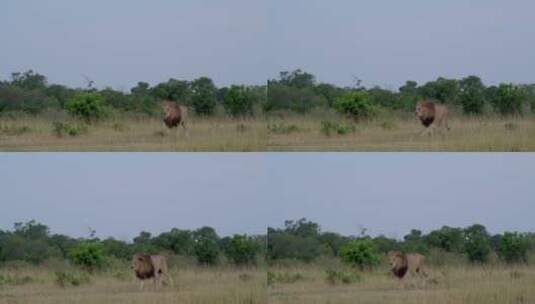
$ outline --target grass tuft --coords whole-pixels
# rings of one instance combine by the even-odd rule
[[[290,134],[299,131],[299,127],[298,126],[294,124],[276,123],[272,123],[267,125],[267,129],[268,129],[270,133],[277,134]]]
[[[58,271],[56,272],[55,273],[55,281],[57,285],[63,288],[71,286],[75,286],[73,287],[79,286],[90,283],[90,275],[84,272],[74,272]]]

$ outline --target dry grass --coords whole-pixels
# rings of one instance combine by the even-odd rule
[[[10,132],[0,132],[0,150],[9,151],[242,151],[265,150],[267,142],[267,130],[265,124],[261,121],[236,121],[228,119],[197,119],[191,122],[188,134],[182,129],[167,130],[159,119],[154,118],[138,119],[131,118],[105,122],[89,126],[86,134],[59,137],[54,134],[52,120],[37,117],[3,121],[4,130],[14,130]],[[12,134],[23,127],[28,127],[29,131],[19,134]]]
[[[516,119],[492,118],[473,118],[461,117],[453,118],[450,122],[452,129],[445,136],[437,135],[433,137],[417,135],[423,128],[413,119],[391,118],[374,122],[357,124],[354,131],[344,135],[334,135],[328,136],[321,131],[321,122],[325,120],[335,122],[343,121],[340,117],[333,115],[324,115],[320,117],[312,115],[298,116],[294,115],[276,119],[261,117],[242,121],[238,121],[223,117],[206,119],[194,118],[187,136],[182,130],[168,131],[157,118],[143,119],[123,118],[94,125],[88,127],[87,132],[79,135],[58,137],[52,132],[54,120],[43,117],[8,119],[0,120],[0,151],[7,151],[509,151],[535,151],[535,117],[531,116]],[[274,124],[278,124],[278,129],[273,128]]]
[[[269,136],[269,150],[294,151],[508,151],[535,151],[535,121],[533,117],[518,119],[489,118],[485,119],[469,118],[450,119],[451,130],[443,134],[437,133],[433,136],[421,135],[417,134],[424,128],[414,120],[397,118],[389,120],[381,120],[374,122],[357,124],[355,132],[344,135],[335,135],[327,136],[320,131],[320,121],[305,117],[287,120],[286,123],[296,125],[300,131],[287,134]]]
[[[144,291],[140,291],[138,282],[130,272],[97,274],[91,277],[91,282],[82,286],[61,288],[54,280],[54,272],[41,268],[34,269],[0,270],[0,275],[7,275],[22,278],[26,276],[32,278],[31,282],[22,284],[0,285],[0,304],[31,303],[47,304],[74,303],[174,303],[189,304],[215,303],[224,304],[228,303],[237,304],[267,304],[267,294],[265,272],[259,269],[192,269],[171,272],[175,283],[174,286],[165,286],[156,291],[150,282],[146,282]]]
[[[326,281],[326,275],[324,270],[312,268],[301,268],[289,270],[295,273],[301,273],[303,279],[293,283],[285,283],[275,284],[269,287],[270,303],[274,304],[293,303],[314,304],[325,303],[336,304],[340,303],[377,304],[387,304],[391,303],[404,304],[420,303],[443,304],[506,304],[535,303],[535,267],[526,266],[513,268],[500,266],[485,267],[464,267],[463,266],[428,269],[429,275],[427,279],[407,278],[405,283],[400,283],[387,274],[385,270],[361,274],[361,281],[349,284],[341,284],[332,285]]]

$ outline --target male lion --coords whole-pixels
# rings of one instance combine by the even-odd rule
[[[417,117],[425,128],[420,134],[426,131],[431,131],[430,127],[433,128],[444,128],[448,130],[450,129],[448,125],[448,110],[446,106],[429,100],[423,100],[425,101],[420,101],[416,104],[416,108],[415,112]]]
[[[412,253],[406,254],[400,251],[389,251],[388,254],[389,261],[391,268],[393,274],[399,279],[403,279],[408,272],[412,275],[416,274],[424,276],[427,276],[423,269],[423,264],[426,258],[422,255],[417,253]]]
[[[176,127],[180,124],[186,130],[187,107],[183,106],[171,101],[165,101],[161,103],[165,115],[163,120],[165,124],[168,128],[172,128]]]
[[[140,290],[143,290],[144,280],[149,279],[153,279],[154,284],[156,288],[160,287],[162,282],[162,276],[165,276],[167,282],[163,282],[166,284],[169,283],[173,284],[173,281],[168,272],[167,261],[165,256],[159,255],[149,255],[142,253],[136,253],[132,258],[132,268],[134,271],[136,276],[140,281]]]

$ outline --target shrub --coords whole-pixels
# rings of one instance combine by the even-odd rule
[[[276,134],[289,134],[297,131],[300,129],[295,125],[287,125],[283,123],[274,123],[272,124],[268,124],[267,128],[269,132]]]
[[[87,126],[82,124],[76,125],[67,123],[57,122],[53,122],[53,133],[58,137],[63,137],[64,135],[68,135],[74,137],[87,132]]]
[[[0,112],[7,111],[21,111],[28,114],[35,115],[43,111],[48,106],[52,104],[51,99],[46,96],[42,90],[33,90],[25,89],[21,87],[13,85],[8,85],[4,87],[0,87]]]
[[[503,260],[508,263],[527,262],[527,253],[529,248],[529,244],[526,236],[521,234],[517,232],[505,232],[500,239],[497,250],[498,256]]]
[[[27,126],[23,126],[19,127],[7,127],[0,129],[1,133],[3,133],[10,136],[16,136],[21,135],[26,133],[31,132],[31,128]]]
[[[217,262],[219,254],[219,250],[218,245],[216,240],[209,238],[202,238],[196,241],[194,248],[195,255],[200,264],[215,265]]]
[[[472,225],[464,230],[465,238],[465,251],[468,257],[471,262],[476,262],[483,263],[487,262],[490,252],[490,243],[489,236],[484,226],[480,225]]]
[[[512,84],[500,84],[495,93],[495,96],[491,100],[492,105],[497,112],[503,115],[516,114],[522,114],[522,108],[525,96],[523,89]]]
[[[256,254],[258,250],[257,245],[254,240],[250,238],[246,235],[234,235],[231,239],[225,250],[226,256],[232,260],[236,264],[249,264],[254,263]]]
[[[34,282],[35,281],[32,277],[25,275],[27,276],[21,276],[1,275],[0,273],[0,287],[4,285],[22,285]]]
[[[353,133],[357,130],[353,124],[337,123],[332,122],[328,121],[322,121],[321,124],[321,131],[324,135],[329,136],[332,134],[345,135],[349,133]]]
[[[232,85],[230,89],[226,90],[223,99],[223,105],[227,113],[232,116],[235,117],[251,115],[253,114],[253,100],[247,88],[243,86]]]
[[[211,79],[207,77],[201,77],[191,82],[192,96],[192,104],[194,109],[197,114],[202,115],[209,115],[213,114],[216,106],[216,88]]]
[[[353,266],[359,267],[361,269],[371,268],[379,264],[379,256],[372,240],[365,238],[351,241],[344,245],[340,250],[340,255],[343,261]]]
[[[326,272],[327,278],[326,276],[326,281],[332,285],[335,285],[339,283],[348,284],[359,282],[361,279],[360,275],[356,273],[352,272],[348,272],[338,271],[328,269]]]
[[[269,81],[268,86],[267,101],[263,105],[263,110],[266,112],[281,110],[288,110],[302,114],[308,112],[314,108],[322,105],[327,104],[327,100],[322,96],[317,96],[312,87],[294,87],[282,84],[275,81]]]
[[[377,117],[379,113],[379,106],[373,103],[369,97],[368,93],[364,91],[353,91],[345,94],[340,97],[336,100],[334,104],[334,108],[339,112],[355,120],[356,121],[373,119]]]
[[[485,103],[485,87],[482,82],[480,78],[476,76],[471,76],[464,78],[459,82],[460,88],[459,100],[462,106],[463,112],[467,114],[481,114],[483,111]]]
[[[87,92],[83,93],[80,93],[71,98],[66,104],[65,107],[68,113],[75,117],[82,119],[88,123],[99,120],[105,117],[106,113],[104,102],[102,97],[97,93],[92,93]]]
[[[73,263],[86,269],[92,271],[103,266],[104,262],[104,251],[102,245],[98,243],[90,242],[84,242],[72,248],[69,253],[69,258]]]
[[[80,286],[84,284],[86,284],[90,282],[90,277],[87,273],[81,272],[63,272],[57,271],[59,272],[55,272],[55,281],[59,286],[64,288],[70,286]]]
[[[282,273],[272,272],[268,271],[267,276],[267,281],[270,286],[276,283],[286,283],[284,284],[293,283],[302,280],[305,278],[299,273],[290,273],[286,272]]]

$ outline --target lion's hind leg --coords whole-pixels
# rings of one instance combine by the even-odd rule
[[[188,129],[185,121],[183,119],[180,124],[182,126],[184,133],[186,137],[189,137],[189,129]]]

